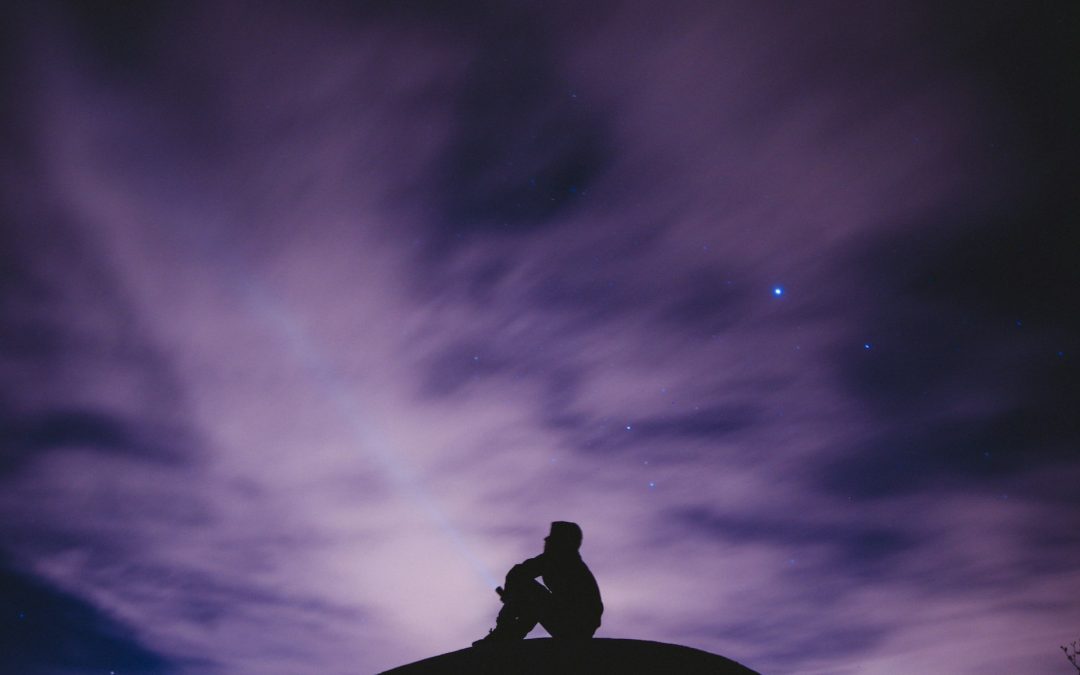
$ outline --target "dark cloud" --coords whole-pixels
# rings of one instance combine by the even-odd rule
[[[812,616],[807,614],[793,618],[755,618],[733,622],[710,632],[714,637],[726,641],[742,641],[768,645],[769,659],[779,666],[786,663],[810,666],[857,659],[869,653],[887,639],[891,632],[888,628],[859,622],[820,624]]]
[[[0,564],[0,613],[2,624],[0,643],[4,656],[5,667],[28,673],[108,672],[112,671],[143,674],[178,672],[180,664],[148,648],[138,640],[133,629],[117,621],[86,600],[63,591],[38,578],[16,570],[5,561]]]
[[[175,18],[175,7],[167,3],[144,4],[140,3],[114,3],[92,0],[60,3],[68,14],[80,37],[85,38],[89,53],[94,55],[100,68],[107,70],[114,76],[143,75],[149,63],[157,56],[157,48],[171,15]]]
[[[1080,23],[1080,13],[1062,8],[1047,11],[995,4],[982,13],[959,7],[942,9],[933,30],[947,32],[951,39],[934,41],[950,68],[979,84],[991,130],[979,147],[967,147],[972,165],[992,166],[996,172],[978,182],[978,199],[951,198],[949,204],[920,215],[922,222],[904,222],[894,234],[862,240],[845,259],[845,267],[855,273],[847,282],[854,289],[857,332],[837,348],[836,359],[845,382],[884,416],[908,414],[914,407],[929,410],[986,388],[1010,401],[1004,405],[1026,419],[1047,411],[1045,420],[1064,441],[1072,433],[1060,413],[1080,399],[1080,392],[1064,382],[1074,368],[1068,359],[1080,334],[1071,291],[1080,283],[1076,262],[1075,191],[1064,183],[1076,168],[1076,129],[1070,122],[1080,111],[1076,43],[1065,36]],[[848,346],[869,341],[874,347],[862,354]]]
[[[677,287],[668,294],[668,306],[661,315],[674,323],[677,329],[701,331],[710,335],[714,335],[737,326],[746,316],[751,307],[752,295],[739,275],[732,273],[725,273],[719,269],[707,268],[698,270],[690,270],[685,274],[681,291]]]
[[[1045,190],[1059,198],[1072,199],[1062,180],[1067,181],[1068,167],[1076,167],[1077,157],[1069,149],[1075,147],[1078,137],[1073,121],[1080,107],[1080,52],[1074,38],[1080,23],[1080,13],[1075,6],[1014,5],[1010,3],[962,4],[938,8],[936,28],[949,38],[936,41],[948,56],[952,67],[987,86],[987,107],[1004,124],[996,129],[989,146],[996,150],[1007,150],[1006,160],[1023,168],[1015,172],[1015,180],[1026,189]]]
[[[550,225],[554,218],[574,208],[604,174],[613,154],[611,131],[596,103],[590,101],[568,73],[562,72],[541,12],[505,10],[484,24],[454,102],[455,120],[451,136],[433,174],[432,194],[437,204],[437,224],[451,240],[476,233],[520,233]]]
[[[953,488],[989,481],[1002,485],[1001,478],[1037,468],[1041,465],[1074,458],[1072,439],[1077,431],[1074,424],[1068,422],[1063,429],[1056,412],[1037,409],[1020,409],[1000,414],[928,423],[893,429],[843,452],[840,459],[825,464],[820,475],[823,486],[837,495],[861,499],[881,499],[909,493],[915,490]]]
[[[149,461],[179,464],[192,458],[193,452],[179,450],[191,433],[176,424],[176,414],[186,405],[168,360],[140,330],[129,293],[95,253],[76,222],[34,202],[31,194],[27,204],[9,204],[7,225],[0,234],[0,260],[6,263],[0,285],[0,318],[7,328],[0,339],[0,360],[7,372],[0,412],[0,474],[8,474],[51,453],[73,450],[140,458]],[[85,389],[114,387],[142,387],[140,414],[81,401],[78,393]]]
[[[426,370],[423,387],[425,394],[433,396],[450,396],[460,392],[461,388],[472,382],[476,382],[506,370],[507,366],[500,358],[485,342],[477,341],[452,347],[437,355]]]
[[[659,416],[635,420],[630,431],[635,431],[649,440],[656,438],[689,437],[715,440],[746,429],[760,420],[760,411],[749,405],[721,405],[715,406],[699,407],[691,413]]]
[[[628,415],[622,417],[577,415],[567,410],[549,418],[549,424],[568,436],[567,445],[584,452],[600,454],[662,456],[666,462],[699,460],[704,446],[726,440],[751,428],[760,421],[760,411],[749,405],[696,406],[692,411],[643,417]]]
[[[1023,217],[994,220],[958,215],[959,231],[916,228],[921,234],[886,238],[860,253],[859,277],[849,281],[863,301],[854,326],[832,350],[841,383],[878,419],[879,429],[870,439],[841,451],[842,457],[824,469],[824,483],[836,493],[863,498],[887,497],[933,486],[974,485],[987,479],[1000,486],[1003,477],[1075,458],[1080,429],[1070,412],[1080,401],[1073,350],[1079,333],[1066,290],[1076,285],[1075,267],[1067,262],[1072,246],[1053,218],[1036,208]],[[953,409],[972,399],[981,402],[964,414]],[[1047,222],[1047,226],[1031,227],[1030,222]]]
[[[802,551],[821,547],[828,551],[822,572],[840,577],[875,573],[880,578],[889,575],[889,564],[892,559],[917,549],[924,543],[919,536],[900,528],[870,527],[860,523],[820,523],[811,518],[795,516],[787,519],[766,519],[715,513],[699,508],[672,514],[673,519],[701,530],[725,543],[735,545],[761,543],[780,549],[792,560],[802,557]]]
[[[35,414],[10,415],[7,419],[0,417],[0,441],[5,447],[4,455],[0,459],[0,476],[18,469],[25,463],[43,457],[46,453],[74,450],[107,453],[144,458],[153,461],[177,462],[181,457],[171,449],[153,446],[143,439],[121,419],[100,412],[81,410],[56,410]]]

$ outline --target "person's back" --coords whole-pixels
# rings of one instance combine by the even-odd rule
[[[586,623],[595,623],[593,630],[600,626],[600,619],[603,609],[599,588],[594,576],[576,550],[572,555],[557,556],[552,554],[544,554],[548,559],[545,572],[542,576],[545,586],[551,591],[553,602],[582,617]]]

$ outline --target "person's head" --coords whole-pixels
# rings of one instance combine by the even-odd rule
[[[581,545],[583,537],[581,528],[575,523],[563,521],[556,521],[551,523],[550,533],[544,540],[545,544],[544,553],[576,553]]]

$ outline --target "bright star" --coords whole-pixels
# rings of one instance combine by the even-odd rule
[[[772,290],[774,296],[778,297],[783,295],[784,291],[784,289],[780,286],[775,286]]]

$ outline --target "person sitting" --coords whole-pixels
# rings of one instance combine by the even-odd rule
[[[496,619],[496,626],[483,638],[474,642],[474,646],[495,642],[507,642],[523,639],[539,623],[553,638],[590,639],[601,624],[603,606],[598,585],[593,575],[578,552],[583,538],[581,528],[573,522],[557,521],[551,523],[550,532],[544,540],[543,554],[513,566],[506,575],[505,585],[496,589],[502,601],[503,605]],[[543,584],[536,581],[537,577],[543,578]]]

